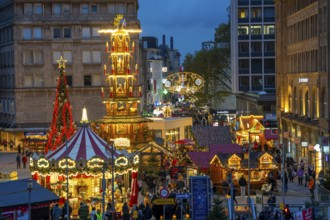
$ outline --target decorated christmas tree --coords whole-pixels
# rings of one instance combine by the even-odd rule
[[[48,136],[48,140],[46,145],[45,152],[46,154],[50,150],[54,150],[68,139],[74,134],[75,130],[75,126],[73,122],[70,102],[68,98],[67,84],[65,74],[65,67],[66,59],[65,61],[62,56],[59,61],[57,59],[59,71],[59,75],[54,106],[53,117]]]

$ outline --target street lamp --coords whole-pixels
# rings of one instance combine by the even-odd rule
[[[31,190],[32,192],[33,184],[32,179],[29,179],[27,187],[28,193],[28,220],[31,220]]]

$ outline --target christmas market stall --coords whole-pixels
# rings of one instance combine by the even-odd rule
[[[203,173],[209,175],[214,185],[218,192],[222,192],[223,190],[224,182],[228,182],[230,174],[235,186],[239,187],[238,181],[243,175],[247,181],[248,179],[248,153],[230,153],[218,152],[216,153],[211,151],[209,152],[189,152],[188,154],[190,159],[198,173]],[[276,180],[277,176],[276,174],[278,168],[273,158],[269,153],[265,152],[251,152],[250,159],[250,167],[251,191],[254,195],[255,190],[259,190],[264,183],[269,182],[269,178]]]
[[[31,179],[19,179],[21,180],[16,180],[4,182],[0,182],[0,193],[1,197],[0,202],[0,219],[28,219],[29,211],[29,205],[31,208],[31,219],[49,219],[49,212],[50,204],[59,200],[59,197],[49,190],[43,187],[35,181]]]
[[[113,143],[108,143],[102,139],[95,133],[90,128],[86,123],[66,142],[53,151],[49,151],[44,157],[36,158],[30,161],[30,165],[33,178],[45,187],[50,189],[60,196],[63,202],[68,195],[70,202],[74,209],[83,201],[88,203],[97,204],[101,201],[104,195],[106,201],[111,201],[112,195],[112,167],[114,174],[114,195],[116,203],[120,209],[123,202],[129,199],[130,176],[128,172],[136,170],[139,162],[139,155],[132,156],[124,150],[116,150]],[[105,188],[102,187],[102,180],[106,181]],[[68,192],[65,188],[68,183]],[[69,177],[67,183],[67,176]]]

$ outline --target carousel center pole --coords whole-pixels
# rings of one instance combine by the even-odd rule
[[[70,219],[69,201],[69,182],[68,167],[68,144],[66,139],[66,179],[67,177],[66,186],[67,190],[66,199],[66,205],[67,213],[66,211],[67,217],[68,220]]]
[[[111,154],[111,166],[112,182],[111,180],[112,188],[112,209],[113,209],[111,214],[112,216],[112,220],[116,219],[115,218],[115,212],[114,195],[114,160],[115,146],[114,142],[111,142],[111,150],[110,148]]]

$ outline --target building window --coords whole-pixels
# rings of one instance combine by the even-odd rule
[[[274,25],[264,25],[264,35],[274,35],[275,34],[275,30]]]
[[[40,14],[38,15],[43,14],[43,8],[42,4],[33,4],[33,13],[36,14]]]
[[[99,51],[83,51],[83,63],[86,64],[100,64],[101,62],[101,52]]]
[[[24,4],[24,14],[27,15],[32,15],[33,13],[33,5],[29,3],[25,3],[27,4]]]
[[[62,11],[63,9],[62,13],[65,14],[71,14],[71,5],[66,3],[63,3],[62,6]]]
[[[82,37],[85,38],[90,38],[91,34],[90,33],[90,28],[88,27],[83,27],[82,30]]]
[[[85,75],[84,78],[84,86],[91,86],[92,84],[92,80],[91,75]]]
[[[72,62],[72,52],[70,51],[53,51],[53,64],[57,64],[57,60],[59,60],[62,55],[63,59],[67,60],[67,64],[71,64]]]
[[[64,29],[64,38],[71,38],[71,28],[67,27],[65,28]]]
[[[55,15],[60,15],[61,13],[61,4],[59,3],[54,3],[52,6],[52,13]]]
[[[61,38],[61,28],[53,28],[53,38]]]
[[[98,27],[93,27],[92,30],[92,36],[95,37],[100,37],[100,33],[99,32],[100,28]]]
[[[265,75],[264,78],[264,83],[265,87],[274,88],[275,88],[275,75]]]
[[[238,9],[238,12],[239,18],[247,18],[248,16],[248,10],[246,9]]]
[[[23,52],[24,56],[23,58],[25,66],[26,65],[31,65],[36,64],[40,65],[43,64],[43,51],[41,50],[27,50]]]
[[[98,12],[98,5],[96,4],[91,4],[90,7],[91,14],[97,14]]]
[[[251,42],[251,55],[254,56],[262,56],[262,42]]]
[[[273,21],[275,16],[275,11],[274,7],[264,7],[264,15],[265,21]]]
[[[43,75],[41,74],[28,74],[24,75],[24,87],[42,87],[44,86],[44,82]]]
[[[73,83],[73,80],[72,75],[65,75],[66,79],[66,81],[67,85],[72,87]]]
[[[264,59],[264,73],[275,73],[275,59]]]
[[[275,52],[275,43],[272,41],[265,41],[264,44],[264,52]]]
[[[125,14],[126,12],[126,5],[123,3],[118,3],[117,6],[117,13],[121,14]]]
[[[251,8],[251,17],[252,19],[256,18],[257,19],[261,18],[261,8],[257,7],[259,8]]]
[[[239,90],[242,91],[249,91],[249,76],[239,76]]]
[[[259,25],[255,25],[257,26],[251,26],[251,35],[261,35],[262,34],[261,30],[261,26]]]
[[[249,56],[249,42],[240,42],[238,43],[239,55],[240,57],[247,56]]]
[[[249,72],[249,59],[239,59],[239,63],[238,66],[239,70],[239,74],[248,74]]]
[[[33,38],[36,39],[42,39],[43,35],[42,33],[42,29],[40,27],[36,27],[34,28],[33,29]]]
[[[252,73],[262,73],[262,59],[252,59],[251,61],[251,65],[252,69],[251,68]]]
[[[80,13],[83,14],[88,14],[89,12],[89,5],[87,4],[81,4],[80,7]]]
[[[241,25],[239,26],[238,27],[238,34],[239,36],[244,35],[242,36],[247,35],[249,34],[249,26],[243,25],[245,26]]]
[[[32,29],[30,28],[23,28],[23,39],[27,40],[28,39],[32,39]]]
[[[262,76],[252,76],[252,91],[261,91],[262,89]]]
[[[42,28],[38,27],[33,27],[35,28],[23,28],[23,39],[27,40],[32,39],[42,39],[43,37]]]

